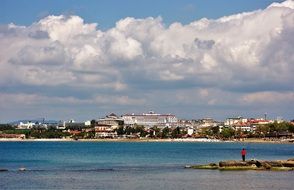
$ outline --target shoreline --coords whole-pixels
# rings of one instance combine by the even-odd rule
[[[193,142],[197,143],[198,142],[219,143],[255,143],[276,144],[293,144],[293,142],[289,142],[293,140],[294,139],[279,140],[275,140],[269,141],[271,140],[257,139],[245,139],[239,140],[233,139],[235,140],[229,140],[225,141],[216,139],[196,138],[175,139],[126,139],[122,138],[112,139],[77,139],[79,140],[71,139],[28,139],[8,138],[0,138],[0,142]]]

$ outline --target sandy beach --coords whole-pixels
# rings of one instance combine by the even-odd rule
[[[276,144],[285,143],[293,143],[293,139],[285,139],[277,140],[261,139],[255,138],[236,140],[238,139],[232,140],[225,140],[227,141],[216,139],[196,138],[186,138],[180,139],[182,138],[174,139],[149,139],[145,138],[139,139],[128,139],[124,138],[110,139],[77,139],[79,140],[71,139],[29,139],[9,138],[0,138],[0,142],[215,142],[224,143],[228,142],[233,143],[231,142],[242,143],[278,143]]]

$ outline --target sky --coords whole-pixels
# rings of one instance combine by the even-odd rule
[[[66,0],[62,1],[52,0],[1,0],[0,8],[0,123],[23,119],[36,119],[41,118],[61,120],[73,119],[81,121],[99,118],[113,112],[119,115],[127,113],[145,113],[152,110],[158,113],[175,113],[179,118],[194,119],[212,117],[218,120],[236,116],[251,117],[263,117],[265,112],[269,118],[281,117],[285,119],[294,119],[294,74],[294,1],[254,0],[173,0],[148,1],[124,0],[120,1],[108,0],[92,1]]]

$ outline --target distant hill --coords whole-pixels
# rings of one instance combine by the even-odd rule
[[[56,120],[51,120],[35,119],[22,119],[24,120],[19,120],[8,123],[14,125],[21,123],[20,122],[26,123],[29,122],[38,123],[53,124],[57,124],[61,122]]]

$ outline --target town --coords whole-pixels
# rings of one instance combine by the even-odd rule
[[[125,140],[136,139],[184,139],[204,141],[220,141],[231,140],[242,141],[250,139],[258,139],[264,141],[276,141],[293,142],[294,136],[294,120],[288,121],[278,118],[274,120],[266,118],[266,113],[263,118],[243,118],[242,116],[227,118],[224,122],[216,121],[212,118],[207,118],[191,120],[179,119],[174,114],[160,114],[150,111],[148,113],[136,114],[135,113],[118,116],[112,113],[103,118],[95,119],[83,122],[75,122],[74,120],[66,121],[52,121],[43,119],[22,121],[6,124],[0,124],[0,140],[6,139],[63,139],[67,140],[98,139],[127,139]]]

